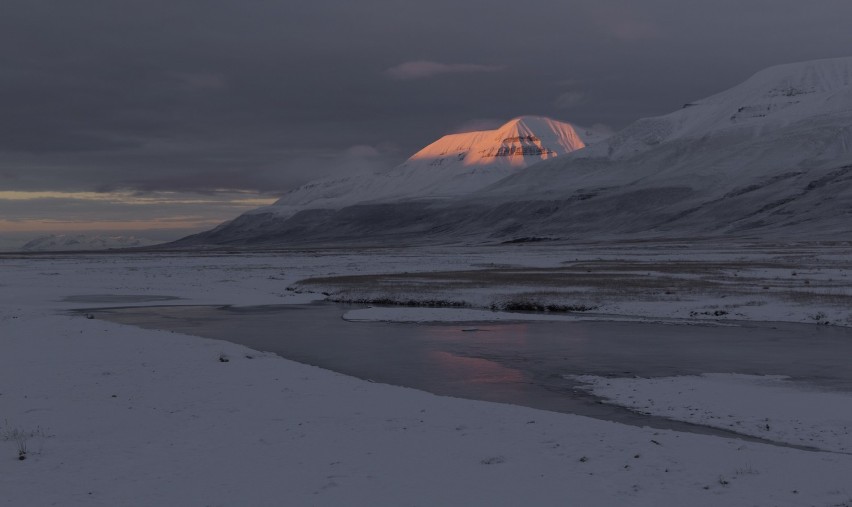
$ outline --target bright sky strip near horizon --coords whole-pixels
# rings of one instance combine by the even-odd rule
[[[516,115],[541,115],[582,125],[602,124],[618,130],[638,118],[668,113],[687,102],[727,89],[771,64],[850,55],[852,4],[846,0],[762,0],[530,1],[520,4],[503,0],[395,2],[388,0],[292,2],[265,0],[130,0],[121,2],[41,0],[5,0],[0,8],[0,219],[0,235],[33,236],[46,232],[111,230],[156,231],[157,239],[172,238],[226,220],[317,177],[392,166],[445,133],[495,126]]]

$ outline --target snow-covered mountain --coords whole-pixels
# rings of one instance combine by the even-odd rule
[[[522,178],[511,175],[487,190],[490,201],[526,199],[565,201],[560,211],[548,217],[544,229],[553,235],[562,230],[604,234],[629,232],[705,234],[781,231],[809,233],[852,230],[852,65],[852,57],[783,65],[763,70],[741,84],[714,96],[686,104],[683,108],[665,116],[642,119],[608,139],[562,161],[544,162],[529,169]],[[582,206],[572,200],[582,197]],[[575,223],[579,217],[587,227]]]
[[[495,130],[479,131],[446,135],[416,153],[401,165],[390,170],[368,174],[355,174],[313,181],[286,194],[273,205],[250,212],[251,214],[272,212],[280,216],[288,216],[305,209],[338,209],[350,204],[403,199],[447,198],[467,194],[485,187],[534,163],[570,153],[606,138],[607,133],[600,130],[585,128],[543,117],[526,116],[513,119]]]
[[[175,244],[214,243],[248,241],[294,216],[316,216],[350,207],[357,204],[446,200],[465,196],[484,188],[535,163],[571,153],[606,139],[611,134],[606,128],[587,128],[538,116],[522,116],[509,121],[497,129],[446,135],[417,152],[402,164],[389,170],[327,178],[310,182],[289,192],[272,205],[253,210],[212,230],[180,241]]]
[[[525,167],[535,162],[552,158],[578,150],[607,138],[606,133],[542,117],[525,116],[513,119],[495,130],[470,132],[447,135],[427,146],[412,156],[405,165],[416,167],[428,166],[432,167],[448,165],[457,168],[465,166],[502,166]]]
[[[498,128],[499,135],[472,134],[442,138],[385,177],[369,178],[333,195],[324,193],[328,188],[321,185],[314,196],[326,195],[339,200],[331,207],[325,199],[282,198],[279,205],[298,204],[282,215],[263,208],[183,243],[279,244],[295,242],[382,241],[506,240],[530,236],[591,239],[616,237],[745,235],[763,237],[778,235],[852,239],[852,57],[783,65],[766,69],[727,91],[686,104],[672,114],[639,120],[622,131],[581,150],[569,151],[553,159],[547,153],[554,146],[579,147],[570,135],[535,133],[538,143],[510,122],[511,135]],[[465,176],[453,182],[454,175],[476,174],[479,169],[494,168],[495,179],[464,187]],[[512,156],[499,157],[508,152],[537,160],[523,171],[513,170]],[[505,152],[492,144],[512,139]],[[476,162],[493,158],[500,161],[482,167]]]
[[[101,250],[116,248],[124,248],[148,246],[157,243],[150,240],[128,236],[103,236],[54,234],[40,237],[32,240],[23,245],[19,250],[31,252],[54,251],[78,251]]]

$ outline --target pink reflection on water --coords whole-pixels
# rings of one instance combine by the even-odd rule
[[[460,355],[442,350],[431,350],[426,353],[431,367],[435,369],[435,378],[450,378],[468,384],[479,384],[525,382],[526,376],[524,372],[487,359]],[[451,326],[434,326],[427,332],[431,339],[446,342],[476,342],[478,348],[488,349],[488,343],[526,343],[528,335],[528,325],[524,323],[515,324],[472,324],[461,327]]]
[[[461,379],[467,383],[494,383],[521,382],[526,378],[522,371],[504,366],[492,361],[485,359],[460,356],[446,351],[429,351],[428,356],[432,361],[432,365],[441,370],[440,375]]]

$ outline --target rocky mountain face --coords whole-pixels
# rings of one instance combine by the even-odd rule
[[[463,133],[447,135],[427,146],[412,156],[404,165],[431,166],[453,165],[457,167],[507,165],[523,168],[539,161],[553,158],[576,151],[605,138],[607,134],[542,117],[526,116],[513,119],[495,130]]]

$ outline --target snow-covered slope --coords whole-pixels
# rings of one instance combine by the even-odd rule
[[[755,139],[768,133],[806,120],[811,121],[849,111],[852,106],[852,58],[840,58],[781,65],[763,70],[736,87],[710,97],[685,104],[681,110],[665,116],[640,120],[614,137],[603,147],[591,151],[590,156],[599,155],[605,150],[607,155],[616,158],[627,158],[665,142],[683,139],[696,139],[708,136],[727,136],[741,140]]]
[[[527,170],[522,177],[510,176],[476,196],[493,200],[583,200],[582,205],[569,201],[558,213],[547,216],[549,232],[556,233],[561,222],[567,230],[602,233],[679,230],[696,234],[791,228],[807,232],[852,231],[852,209],[852,57],[784,65],[763,70],[740,85],[705,99],[695,101],[668,115],[640,120],[601,143],[559,161],[547,161]],[[589,227],[578,226],[578,219]]]
[[[61,234],[44,236],[31,240],[22,246],[20,250],[29,252],[44,251],[79,251],[102,250],[114,248],[125,248],[147,246],[154,244],[154,241],[128,236],[108,236],[70,235]]]
[[[358,185],[389,185],[372,195],[353,186],[348,207],[320,209],[316,202],[301,201],[303,211],[285,219],[261,208],[254,216],[246,215],[194,241],[207,243],[268,244],[292,242],[386,241],[507,240],[528,237],[595,239],[646,236],[702,236],[713,235],[786,236],[852,239],[852,57],[798,63],[768,68],[727,91],[690,103],[670,114],[641,120],[603,141],[552,159],[517,128],[518,144],[511,149],[535,153],[536,163],[522,171],[513,170],[510,156],[488,167],[474,164],[500,151],[470,150],[485,138],[480,134],[459,138],[448,136],[424,150],[429,157],[413,158],[394,172],[394,177],[376,178]],[[495,168],[488,186],[473,189],[440,172],[444,167],[463,175],[485,168]],[[421,188],[419,199],[397,193],[400,188]],[[551,131],[547,142],[572,140]],[[535,134],[546,148],[544,133]],[[363,199],[364,195],[382,196],[376,199]],[[509,168],[500,175],[498,166]]]

